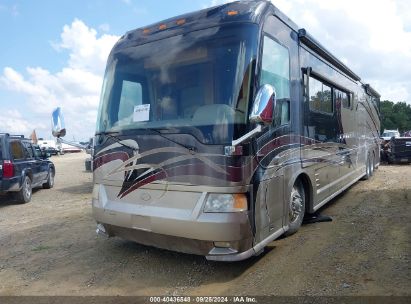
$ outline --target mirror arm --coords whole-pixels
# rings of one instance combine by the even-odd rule
[[[239,153],[241,154],[242,152],[237,151],[236,147],[240,144],[249,139],[253,137],[257,134],[261,133],[263,128],[262,124],[258,124],[255,128],[246,134],[241,137],[237,139],[232,141],[232,145],[230,146],[226,146],[225,149],[225,154],[226,156],[235,155]]]
[[[73,142],[68,141],[61,138],[57,138],[57,141],[60,143],[62,143],[70,145],[76,147],[80,149],[86,149],[87,147],[87,145],[83,145]]]
[[[232,142],[232,146],[234,146],[234,147],[240,144],[248,139],[253,137],[257,134],[258,134],[262,132],[262,126],[263,125],[259,124],[255,128],[246,134],[236,140],[233,140]]]

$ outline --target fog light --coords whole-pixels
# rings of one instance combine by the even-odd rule
[[[232,247],[232,244],[229,242],[224,242],[218,241],[220,242],[214,242],[214,246],[216,247],[223,248],[228,248]]]

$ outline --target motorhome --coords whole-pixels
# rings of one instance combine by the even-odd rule
[[[314,212],[360,179],[368,179],[379,164],[379,94],[348,67],[334,56],[305,30],[300,28],[269,1],[238,1],[173,18],[125,33],[113,48],[108,60],[99,109],[93,161],[94,183],[92,204],[93,214],[98,224],[97,232],[110,236],[116,236],[143,244],[176,251],[207,256],[208,260],[225,261],[242,260],[261,253],[265,246],[280,236],[295,233],[301,225],[305,214]]]

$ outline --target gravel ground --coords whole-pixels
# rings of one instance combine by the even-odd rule
[[[332,217],[334,221],[305,225],[295,235],[272,242],[263,255],[246,261],[228,264],[209,262],[202,257],[171,252],[143,246],[116,238],[106,239],[96,235],[90,207],[92,184],[92,175],[84,171],[85,153],[52,157],[57,169],[56,182],[54,189],[34,191],[32,202],[23,206],[6,197],[0,197],[0,295],[180,295],[328,295],[367,295],[371,296],[390,295],[411,295],[411,271],[410,264],[411,242],[411,165],[393,166],[381,166],[370,181],[359,182],[322,209],[322,213]]]

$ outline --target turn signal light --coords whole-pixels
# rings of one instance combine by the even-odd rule
[[[229,16],[233,16],[238,15],[238,11],[236,11],[232,10],[234,11],[228,11],[227,14]]]
[[[234,206],[233,204],[234,209],[242,210],[246,210],[248,209],[247,198],[245,194],[235,194],[233,195],[234,199]]]

